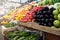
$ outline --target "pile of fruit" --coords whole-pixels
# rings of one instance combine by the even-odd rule
[[[59,2],[60,2],[60,0],[43,0],[43,1],[38,3],[38,6],[35,6],[34,3],[33,3],[29,5],[24,6],[26,7],[20,8],[19,8],[13,11],[13,10],[10,11],[8,15],[3,16],[3,18],[7,18],[15,21],[22,22],[27,23],[25,22],[30,22],[34,21],[38,23],[39,25],[48,26],[54,26],[58,28],[59,28],[60,24],[60,13],[59,15],[60,11],[60,6],[57,5],[56,7],[48,7],[52,5],[52,6],[56,6],[54,4],[58,2]],[[9,26],[7,25],[11,26],[8,21],[3,22],[5,21],[3,21],[2,24],[5,23],[5,26]],[[47,5],[49,6],[44,6]],[[57,10],[56,8],[57,6]],[[58,4],[59,4],[60,3],[58,3]],[[55,11],[55,9],[56,9],[56,10]],[[6,24],[7,23],[9,24]],[[13,25],[12,24],[12,26],[13,26]]]
[[[38,36],[39,34],[31,32],[21,31],[11,31],[13,32],[9,32],[7,36],[9,39],[10,40],[38,40],[36,39],[40,36]]]
[[[29,11],[27,11],[25,16],[19,21],[22,22],[32,22],[34,20],[33,15],[34,17],[34,12],[37,11],[41,10],[43,7],[39,6],[37,7],[35,7]]]
[[[15,11],[13,15],[13,19],[16,20],[20,20],[25,14],[27,10],[26,8],[26,10],[22,8],[20,11],[20,9]]]
[[[59,3],[60,1],[60,0],[53,0],[54,3]]]
[[[54,26],[52,27],[60,28],[60,6],[58,6],[56,10],[53,11],[54,17],[55,18],[54,22]]]
[[[12,10],[7,14],[3,16],[3,18],[16,20],[18,21],[19,20],[22,18],[23,18],[23,17],[27,11],[31,10],[33,5],[27,5],[23,8],[17,8],[16,10]]]
[[[43,0],[43,1],[38,3],[38,7],[39,6],[51,5],[54,4],[53,1],[54,0]]]
[[[25,19],[25,15],[27,18],[26,14],[27,16],[27,11],[29,11],[33,8],[34,4],[34,2],[30,3],[32,4],[27,5],[24,7],[20,9],[19,9],[13,13],[13,18],[11,19],[19,21],[21,20],[23,23],[22,19],[23,20],[25,21],[23,22],[27,21],[23,19]]]
[[[54,19],[53,14],[53,10],[55,10],[55,8],[53,8],[53,7],[49,9],[48,7],[43,7],[41,10],[37,11],[35,11],[34,16],[35,22],[36,22],[41,25],[48,26],[52,26],[53,24]]]
[[[14,11],[15,10],[11,9],[8,14],[4,15],[3,18],[10,19],[12,18],[12,15]]]
[[[54,5],[52,4],[59,3],[60,1],[60,0],[43,0],[43,1],[38,3],[38,6],[42,6],[49,5]]]

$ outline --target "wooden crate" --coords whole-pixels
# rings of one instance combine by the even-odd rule
[[[55,34],[45,33],[46,35],[46,40],[60,40],[60,36],[54,35]]]

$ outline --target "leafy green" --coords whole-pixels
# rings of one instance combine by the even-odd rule
[[[14,27],[14,23],[11,22],[11,23],[6,24],[3,26],[8,27]]]

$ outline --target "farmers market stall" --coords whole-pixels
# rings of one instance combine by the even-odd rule
[[[36,1],[36,0],[29,2],[31,1],[27,1],[24,3],[19,2],[22,0],[18,1],[14,1],[14,2],[10,0],[9,2],[9,0],[4,2],[5,3],[4,7],[5,9],[3,10],[7,9],[5,10],[10,10],[5,12],[4,10],[4,13],[6,14],[1,14],[0,19],[0,25],[2,28],[1,27],[2,31],[1,32],[3,33],[0,33],[4,36],[4,40],[60,40],[60,0],[48,0]]]

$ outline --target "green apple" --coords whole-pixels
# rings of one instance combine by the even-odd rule
[[[54,23],[54,27],[55,25],[58,29],[60,25],[60,21],[59,20],[55,20]]]
[[[39,2],[38,5],[39,6],[42,4]]]
[[[58,15],[54,15],[54,19],[58,19]]]
[[[42,6],[43,4],[43,2],[39,2],[38,5],[38,6]]]
[[[58,16],[58,20],[60,20],[60,13]]]
[[[44,7],[45,4],[45,1],[42,1]]]
[[[60,13],[60,8],[59,11]]]
[[[51,4],[53,4],[52,0],[49,0],[49,4],[53,5]]]
[[[58,15],[59,13],[59,11],[58,10],[54,10],[53,13],[54,15]]]
[[[45,4],[49,4],[49,0],[45,0]]]
[[[60,5],[58,5],[57,8],[58,11],[60,9]]]

